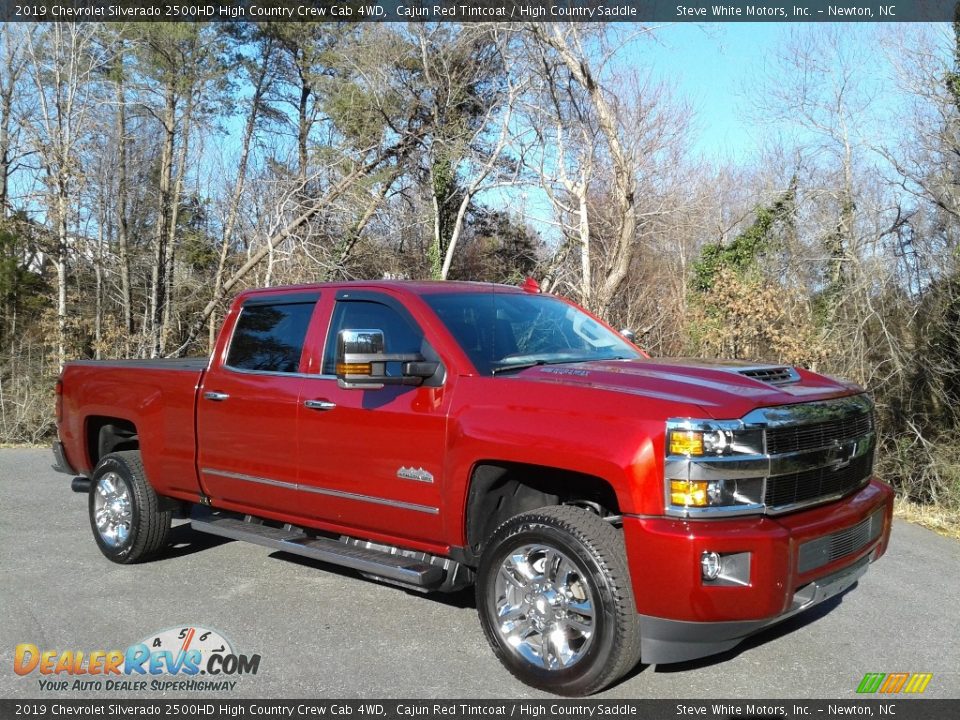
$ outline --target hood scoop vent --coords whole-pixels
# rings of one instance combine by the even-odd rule
[[[738,374],[773,385],[783,385],[798,382],[800,379],[799,373],[792,367],[757,367],[738,370]]]

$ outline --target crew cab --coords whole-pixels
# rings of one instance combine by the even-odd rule
[[[875,429],[872,402],[858,386],[790,366],[653,359],[593,315],[528,283],[521,288],[477,283],[375,281],[295,286],[245,291],[231,304],[210,359],[76,361],[66,365],[57,384],[57,466],[88,491],[90,523],[98,547],[114,563],[133,563],[163,553],[174,514],[191,518],[193,529],[307,556],[354,569],[365,576],[425,592],[475,589],[479,619],[493,650],[509,671],[533,686],[568,695],[591,694],[613,683],[638,663],[676,663],[727,650],[746,637],[849,589],[886,550],[891,526],[892,490],[873,476]]]

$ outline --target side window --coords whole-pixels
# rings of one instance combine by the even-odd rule
[[[307,303],[248,305],[243,307],[233,334],[226,365],[235,369],[286,373],[294,373],[298,371],[305,337],[315,303]]]
[[[377,302],[356,300],[338,301],[334,309],[330,331],[325,347],[322,373],[326,375],[335,375],[335,360],[337,336],[341,329],[378,329],[383,331],[385,342],[385,353],[421,353],[423,333],[411,320],[393,308]],[[396,363],[387,363],[387,375],[399,374],[399,368],[390,367]]]

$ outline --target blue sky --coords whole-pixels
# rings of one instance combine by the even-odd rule
[[[789,28],[790,24],[770,23],[738,23],[705,24],[678,23],[658,28],[654,40],[644,39],[625,52],[630,61],[651,67],[658,76],[674,84],[680,96],[692,103],[697,119],[694,134],[694,150],[712,159],[742,159],[756,149],[749,122],[745,116],[748,107],[743,91],[749,76],[766,62]]]
[[[788,129],[756,124],[756,111],[749,97],[751,79],[764,75],[776,77],[778,55],[792,32],[817,32],[826,24],[762,23],[731,22],[706,24],[676,23],[657,28],[653,40],[643,36],[622,50],[622,67],[651,68],[655,75],[674,87],[678,95],[692,104],[696,119],[691,138],[694,151],[713,161],[749,161],[760,141],[772,131]],[[834,26],[843,42],[849,37],[849,51],[861,62],[860,79],[874,96],[871,111],[863,118],[867,141],[878,144],[895,142],[897,129],[888,119],[898,115],[907,98],[894,86],[890,52],[896,57],[896,49],[884,51],[881,45],[901,31],[905,33],[918,28],[941,30],[949,36],[950,26],[944,22],[939,29],[929,25],[899,25],[895,27],[876,23],[847,23]]]
[[[695,147],[705,154],[719,158],[730,155],[732,160],[754,150],[753,138],[744,115],[744,84],[750,73],[770,56],[785,30],[784,25],[768,23],[726,23],[707,26],[679,24],[663,29],[659,34],[659,64],[664,64],[677,79],[679,88],[693,104],[699,119]]]

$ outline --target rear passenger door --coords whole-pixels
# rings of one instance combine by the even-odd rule
[[[230,333],[229,343],[207,373],[199,393],[197,414],[198,464],[204,490],[219,506],[237,510],[268,510],[296,512],[302,501],[297,490],[298,419],[304,343],[319,294],[315,292],[299,292],[283,295],[253,295],[245,301],[231,328],[225,326],[222,332]]]

